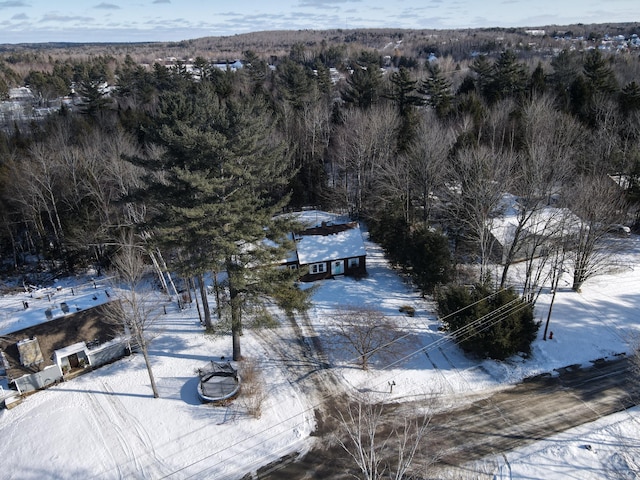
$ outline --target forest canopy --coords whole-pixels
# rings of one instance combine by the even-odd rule
[[[282,250],[248,249],[268,233],[286,247],[283,234],[293,226],[275,220],[279,212],[311,206],[342,212],[367,223],[390,257],[428,295],[449,283],[510,286],[510,267],[516,262],[526,262],[527,277],[518,290],[528,304],[565,269],[573,270],[573,289],[610,267],[611,235],[620,226],[638,228],[637,206],[640,184],[640,52],[635,24],[556,29],[538,37],[512,28],[465,31],[328,31],[186,41],[178,44],[103,45],[91,56],[89,46],[18,47],[0,52],[0,95],[7,96],[11,88],[28,86],[32,95],[22,117],[1,111],[0,158],[0,252],[3,272],[29,275],[38,269],[70,272],[87,266],[108,269],[124,231],[135,232],[139,244],[182,276],[202,282],[204,273],[226,271],[232,283],[225,285],[232,327],[239,336],[241,311],[260,297],[289,298],[295,275],[258,279],[252,267],[273,262]],[[495,233],[500,217],[511,211],[515,220],[508,242]]]

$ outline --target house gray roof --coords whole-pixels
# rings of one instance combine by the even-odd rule
[[[123,333],[123,328],[121,324],[116,324],[106,319],[104,311],[109,306],[101,305],[10,333],[0,337],[0,348],[4,353],[7,364],[7,375],[12,379],[36,372],[49,365],[53,365],[53,355],[54,351],[82,342],[93,342],[97,345],[105,343],[115,338]],[[40,359],[27,366],[23,365],[19,345],[21,341],[34,339],[38,341],[33,343],[41,352]]]
[[[304,265],[339,259],[352,258],[366,255],[365,247],[360,228],[355,224],[342,224],[337,228],[332,228],[328,226],[307,230],[299,233],[299,240],[296,241],[298,258],[300,265]]]

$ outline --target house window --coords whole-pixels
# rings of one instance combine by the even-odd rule
[[[310,273],[312,274],[316,274],[325,273],[326,271],[326,263],[317,263],[315,264],[311,264],[310,267]]]
[[[350,258],[348,261],[348,266],[350,269],[359,267],[359,258]]]
[[[297,265],[295,264],[292,264],[288,265],[288,268],[291,270],[295,270],[297,269]]]

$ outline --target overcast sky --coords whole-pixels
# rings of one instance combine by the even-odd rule
[[[47,42],[53,41],[80,42],[176,41],[207,36],[224,36],[255,31],[345,28],[380,28],[439,29],[443,28],[533,26],[552,24],[624,22],[636,22],[640,20],[640,5],[637,0],[387,0],[120,0],[0,0],[0,43]]]

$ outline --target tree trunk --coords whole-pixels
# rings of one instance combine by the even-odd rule
[[[149,377],[154,398],[159,398],[159,394],[157,388],[154,376],[152,370],[147,350],[146,342],[142,338],[141,344],[141,348],[145,362]]]
[[[216,270],[212,272],[214,283],[214,288],[216,304],[216,310],[217,316],[219,321],[222,321],[222,308],[220,294],[220,285],[217,277],[218,273]]]
[[[151,251],[149,251],[148,254],[151,260],[158,276],[158,278],[161,284],[161,287],[166,294],[170,295],[167,283],[162,270],[156,258],[155,254]]]
[[[580,293],[581,291],[581,287],[584,282],[582,275],[578,273],[574,273],[573,279],[573,283],[571,289],[576,292]]]
[[[200,306],[200,302],[198,300],[198,296],[196,288],[194,279],[192,277],[188,279],[188,283],[190,295],[191,297],[191,291],[193,288],[193,297],[195,300],[196,305],[199,318],[200,325],[204,325],[204,323]]]
[[[208,332],[213,331],[213,326],[211,320],[210,310],[209,306],[204,278],[203,274],[198,274],[197,276],[200,293],[203,305],[204,321],[205,327]]]
[[[241,307],[239,303],[240,300],[238,292],[230,288],[231,318],[232,316],[232,333],[233,355],[233,360],[238,361],[242,360],[240,341],[240,337],[242,334]]]
[[[512,264],[517,250],[520,246],[520,234],[523,228],[523,224],[520,220],[515,231],[514,236],[510,245],[506,256],[504,262],[500,283],[500,289],[505,288],[507,283],[509,269]]]
[[[175,295],[179,304],[180,304],[180,300],[177,289],[176,288],[172,278],[171,274],[163,257],[161,253],[160,249],[157,249],[157,253],[159,261],[163,263],[162,264],[164,271],[166,271],[167,277],[171,286],[173,290],[173,294]]]

